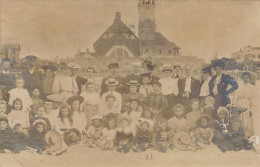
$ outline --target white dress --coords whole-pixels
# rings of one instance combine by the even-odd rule
[[[27,111],[19,110],[13,110],[8,114],[8,118],[9,124],[11,127],[12,128],[17,124],[19,123],[20,124],[24,127],[22,128],[28,128],[30,126],[29,117],[29,113]]]
[[[85,131],[86,131],[86,117],[84,112],[73,112],[73,116],[72,117],[74,121],[74,127],[80,131],[80,132]]]
[[[8,104],[11,106],[13,105],[13,101],[17,98],[21,99],[22,103],[23,109],[24,110],[28,109],[32,104],[32,101],[28,91],[26,89],[20,88],[22,89],[18,88],[15,88],[9,91],[10,96]]]
[[[161,91],[161,93],[164,95],[169,95],[173,93],[176,97],[178,94],[178,80],[170,77],[171,78],[163,78],[158,81],[162,84]]]
[[[241,118],[243,122],[245,130],[245,133],[247,137],[250,137],[255,134],[254,133],[253,121],[255,104],[256,104],[255,101],[257,99],[256,94],[256,90],[255,86],[252,85],[248,83],[248,84],[241,83],[238,88],[235,95],[234,105],[238,107],[247,108],[247,111],[246,111],[241,114]],[[252,119],[249,114],[250,110],[252,113]]]
[[[56,75],[54,81],[52,91],[55,94],[59,94],[64,98],[64,102],[65,101],[74,94],[75,94],[79,91],[78,88],[75,78],[67,75],[58,75],[57,77]]]

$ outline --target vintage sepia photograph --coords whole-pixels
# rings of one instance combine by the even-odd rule
[[[0,167],[176,167],[260,167],[260,0],[0,0]]]

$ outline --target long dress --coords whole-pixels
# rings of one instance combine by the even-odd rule
[[[255,104],[254,100],[256,99],[255,94],[256,91],[255,86],[252,85],[248,83],[248,84],[247,84],[244,83],[240,84],[238,89],[235,95],[235,100],[234,102],[235,106],[245,108],[248,110],[242,113],[241,114],[241,119],[243,123],[245,129],[245,133],[246,137],[250,137],[255,134],[254,133],[253,121],[254,113],[254,108]],[[250,111],[253,112],[252,114],[252,118],[250,115]]]
[[[80,94],[83,98],[84,96],[84,101],[82,109],[82,111],[84,111],[86,115],[87,127],[90,125],[90,118],[93,116],[98,114],[100,109],[101,103],[101,99],[99,93],[94,92],[92,93],[85,91]]]

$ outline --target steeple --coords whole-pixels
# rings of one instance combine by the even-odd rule
[[[115,15],[115,17],[114,22],[118,22],[121,21],[121,14],[118,10]]]

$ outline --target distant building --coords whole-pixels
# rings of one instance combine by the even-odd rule
[[[91,53],[88,48],[87,48],[85,52],[80,50],[81,49],[78,50],[75,56],[75,58],[79,59],[86,58],[94,58],[94,54],[95,55],[92,51]]]
[[[98,57],[113,57],[117,58],[124,57],[122,58],[133,57],[138,57],[143,55],[158,56],[174,56],[179,55],[180,47],[173,42],[171,42],[159,32],[156,31],[155,14],[155,0],[140,0],[138,5],[139,13],[139,18],[138,37],[121,19],[121,12],[116,12],[114,21],[112,25],[95,41],[94,46],[95,53],[83,52],[79,51],[75,56],[76,58],[89,57],[93,56]]]
[[[258,73],[257,74],[257,78],[260,79],[260,47],[257,47],[248,46],[241,48],[240,51],[236,52],[231,54],[231,57],[235,59],[238,63],[243,64],[245,67],[244,71],[245,70],[246,70]]]
[[[1,59],[7,59],[11,60],[15,62],[18,60],[19,60],[20,56],[20,51],[21,49],[20,44],[16,43],[5,43],[1,45],[0,51]]]
[[[241,63],[247,60],[256,61],[260,61],[260,47],[257,47],[248,46],[241,48],[240,51],[236,52],[231,54],[231,57],[235,59],[237,62]]]

